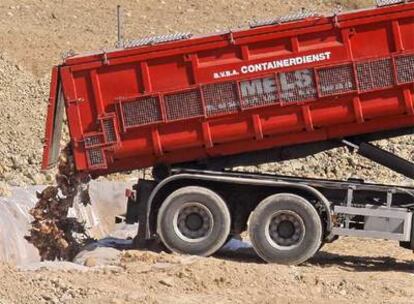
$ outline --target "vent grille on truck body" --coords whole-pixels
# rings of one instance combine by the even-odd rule
[[[356,90],[356,85],[353,66],[352,64],[347,64],[341,66],[322,68],[318,70],[319,84],[320,88],[321,96],[327,96],[335,94],[352,92]]]
[[[398,82],[401,84],[409,83],[414,81],[414,55],[409,55],[407,56],[400,56],[396,58],[397,74]]]
[[[93,147],[98,146],[104,143],[103,137],[101,134],[97,134],[95,135],[90,135],[86,136],[84,140],[85,148],[89,148]]]
[[[241,105],[243,109],[245,109],[273,104],[278,102],[279,91],[275,75],[271,75],[273,76],[242,81],[239,83],[241,94]]]
[[[123,121],[126,128],[142,125],[151,123],[160,122],[162,118],[160,106],[160,102],[158,97],[150,97],[141,97],[137,98],[133,101],[129,101],[121,103],[121,107],[123,115]]]
[[[291,14],[283,16],[278,18],[265,20],[253,21],[249,23],[250,28],[256,28],[258,27],[272,25],[277,24],[281,24],[296,21],[302,20],[313,17],[318,17],[319,15],[314,12],[310,12],[302,11],[300,12]]]
[[[309,69],[305,69],[303,70],[294,71],[279,74],[279,80],[281,84],[281,94],[280,98],[281,102],[289,104],[289,103],[310,100],[317,99],[317,93],[313,70]]]
[[[100,169],[100,168],[104,169],[107,167],[106,162],[105,156],[103,150],[100,148],[95,148],[91,149],[88,149],[87,152],[88,164],[90,168],[96,169]]]
[[[397,84],[404,84],[414,82],[414,54],[386,58],[358,61],[354,63],[344,63],[334,66],[320,67],[313,69],[302,69],[286,72],[270,74],[263,77],[231,82],[225,82],[201,85],[194,88],[162,94],[158,96],[145,96],[122,100],[120,103],[122,116],[125,128],[135,127],[149,124],[162,122],[161,100],[165,102],[166,121],[172,121],[205,116],[210,117],[228,114],[257,107],[277,104],[286,105],[315,100],[319,97],[325,97],[345,94],[359,91],[366,92],[389,88]],[[116,140],[116,135],[113,130],[113,122],[108,120],[108,127],[111,131],[107,137],[111,140]]]
[[[142,46],[160,44],[158,43],[163,43],[175,41],[187,39],[191,38],[193,35],[190,33],[176,33],[172,34],[168,34],[164,35],[147,37],[141,38],[134,40],[126,41],[122,44],[124,48],[129,48]]]
[[[114,119],[110,118],[107,118],[102,120],[103,130],[105,135],[106,143],[110,144],[112,143],[116,143],[117,141],[117,135],[115,130],[115,126]]]
[[[376,0],[377,6],[380,7],[391,5],[403,3],[406,1],[404,0]]]
[[[164,98],[166,107],[167,115],[167,120],[175,120],[200,116],[204,115],[201,97],[200,90],[196,89],[198,90],[193,90],[176,94],[166,95]]]
[[[238,96],[238,92],[237,83],[227,82],[226,83],[222,83],[206,85],[202,87],[203,94],[206,110],[208,116],[212,116],[220,114],[227,113],[237,112],[240,108],[240,102]]]
[[[358,63],[357,66],[357,70],[359,87],[361,91],[368,91],[374,89],[378,89],[393,86],[395,82],[394,77],[393,65],[391,59],[380,59],[380,60]]]

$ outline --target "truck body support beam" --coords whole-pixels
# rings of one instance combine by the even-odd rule
[[[396,155],[371,144],[363,142],[361,143],[356,143],[346,140],[341,141],[351,148],[356,150],[357,153],[371,160],[388,168],[409,178],[414,180],[414,163],[400,157]]]

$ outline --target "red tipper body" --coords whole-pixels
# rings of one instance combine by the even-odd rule
[[[315,16],[279,24],[267,25],[209,36],[194,37],[182,40],[69,57],[53,72],[43,168],[49,167],[57,160],[58,134],[60,109],[65,106],[77,170],[95,175],[147,167],[160,163],[172,164],[297,144],[306,143],[414,126],[413,92],[414,76],[414,2],[406,3],[324,17]]]

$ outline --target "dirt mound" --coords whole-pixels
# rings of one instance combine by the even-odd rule
[[[42,147],[43,129],[46,113],[46,109],[48,97],[48,83],[47,79],[37,79],[3,54],[0,54],[0,171],[0,179],[11,185],[38,184],[42,184],[46,182],[49,177],[39,173],[39,169],[42,153]]]

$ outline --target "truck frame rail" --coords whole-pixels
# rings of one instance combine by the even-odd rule
[[[171,176],[158,183],[153,181],[140,180],[135,187],[137,200],[130,207],[128,217],[130,222],[138,221],[146,224],[140,226],[139,238],[150,239],[156,235],[155,215],[160,204],[168,193],[172,193],[175,189],[189,185],[200,185],[216,191],[229,200],[231,204],[246,204],[244,212],[248,213],[252,211],[263,197],[272,193],[288,192],[306,194],[305,197],[310,197],[322,204],[320,211],[325,217],[325,237],[336,235],[343,235],[389,239],[407,242],[411,240],[411,220],[414,209],[414,188],[391,185],[383,185],[365,182],[361,180],[347,180],[349,181],[306,178],[287,176],[229,171],[220,172],[189,169],[173,169]],[[227,192],[228,187],[242,196],[245,192],[254,190],[258,192],[257,196],[247,195],[251,202],[245,202],[239,198],[237,203],[232,201],[231,194]],[[232,227],[236,233],[244,230],[248,223],[244,223],[239,227]],[[351,223],[350,218],[362,215],[363,219],[358,222]],[[343,216],[343,221],[338,221],[339,216]],[[259,192],[266,188],[265,194]],[[237,191],[231,187],[236,185]]]

